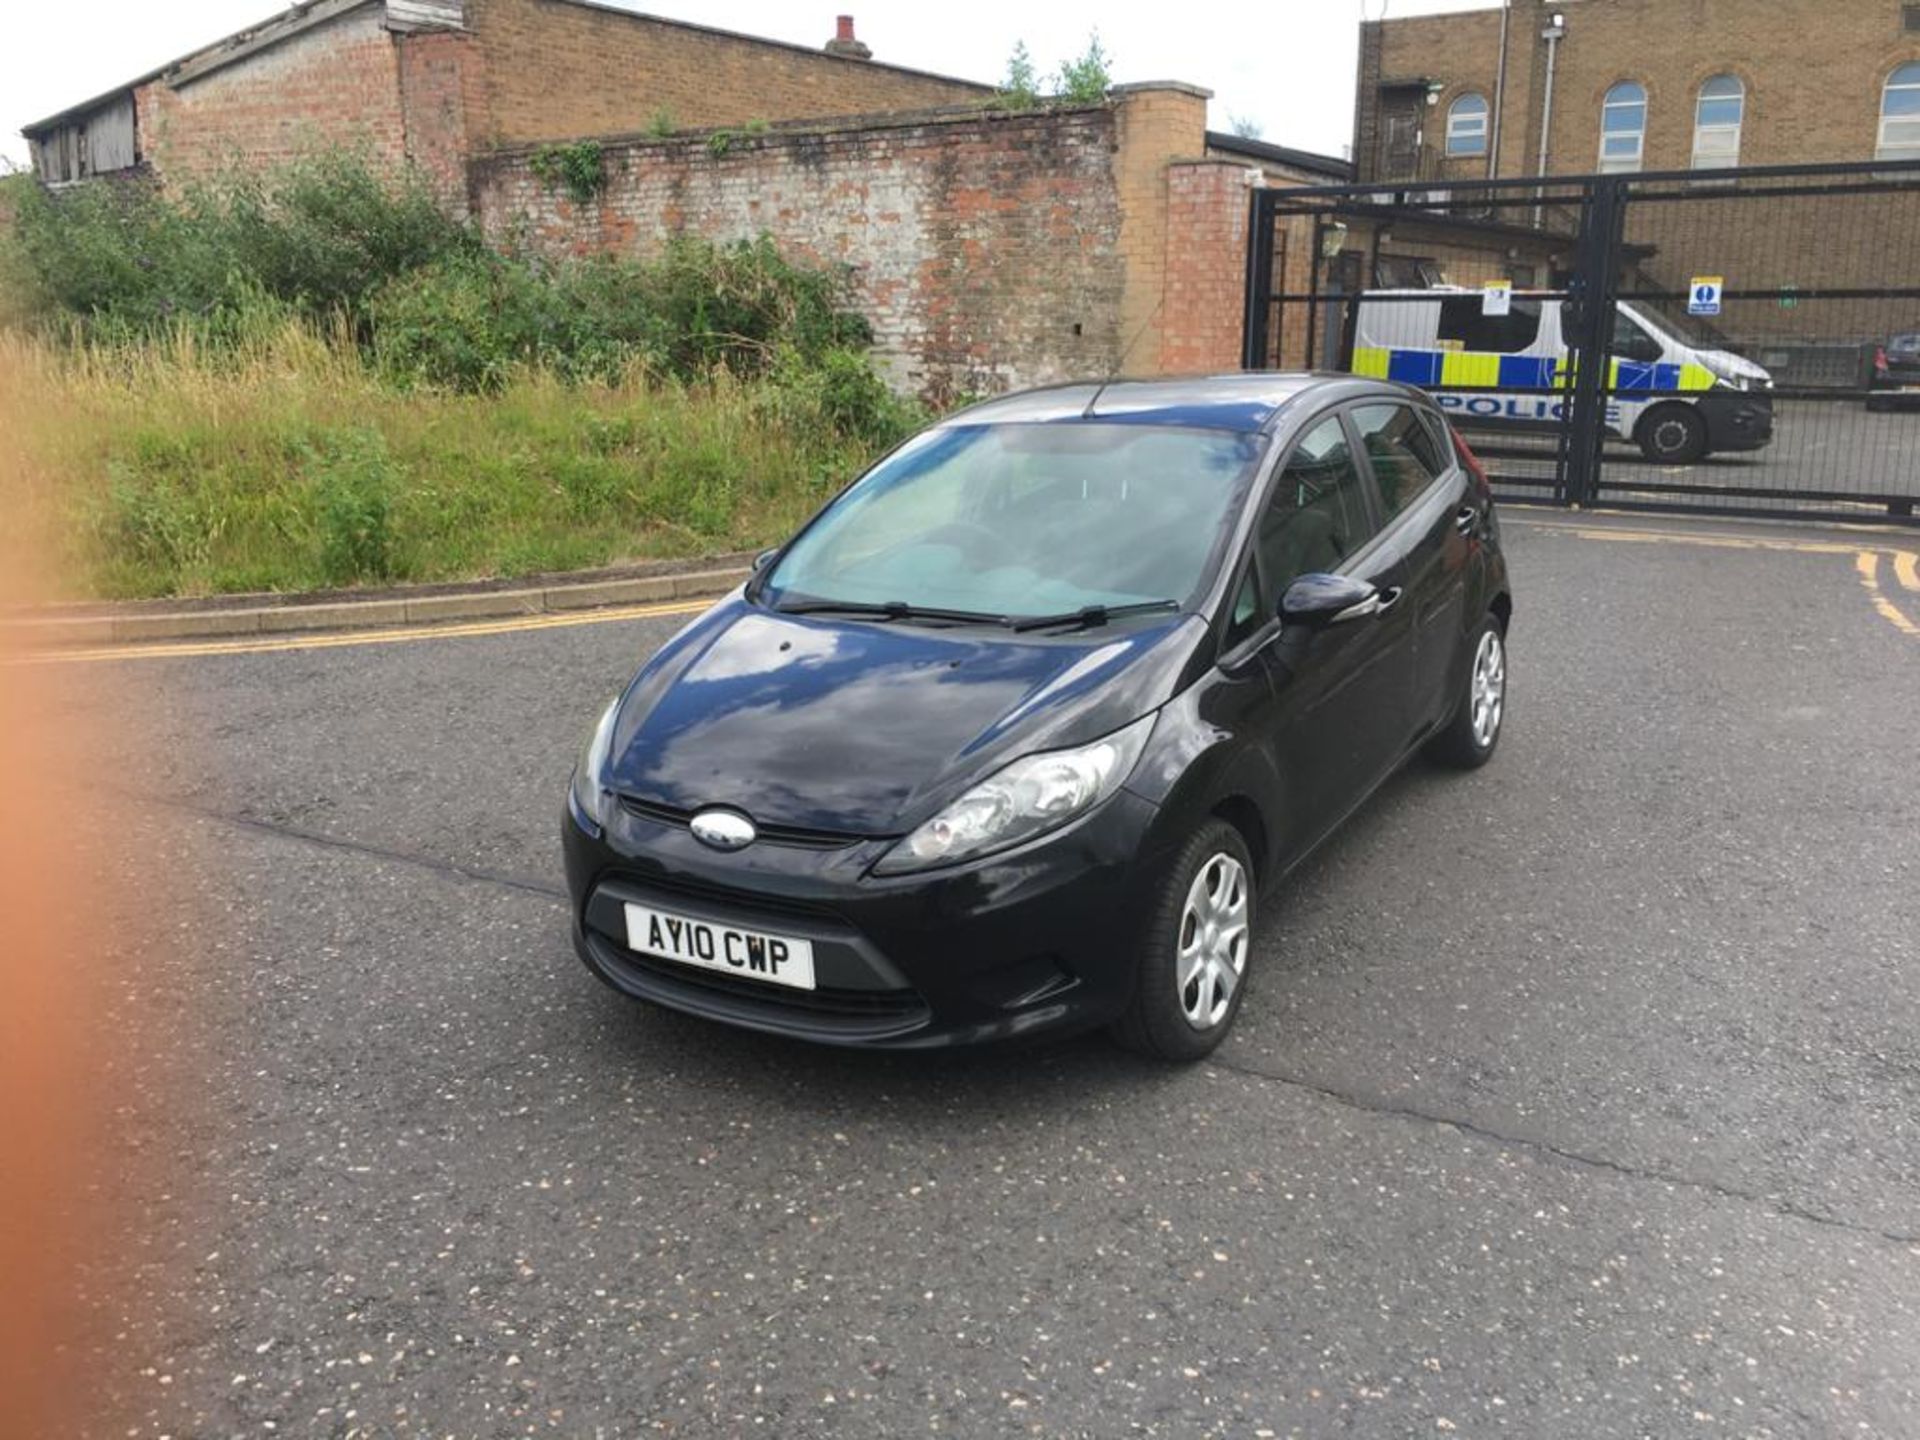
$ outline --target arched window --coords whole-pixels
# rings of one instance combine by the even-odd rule
[[[1599,169],[1603,172],[1633,171],[1642,168],[1647,116],[1647,91],[1637,82],[1625,81],[1616,85],[1606,93],[1603,108]]]
[[[1739,162],[1746,93],[1744,83],[1734,75],[1720,75],[1706,81],[1700,89],[1697,105],[1692,164],[1697,169],[1736,167]]]
[[[1876,158],[1895,160],[1920,159],[1920,63],[1911,63],[1897,68],[1886,82],[1882,99],[1879,137]]]
[[[1484,96],[1470,92],[1460,96],[1453,102],[1448,111],[1445,152],[1447,156],[1481,156],[1487,154],[1489,139],[1489,106]]]

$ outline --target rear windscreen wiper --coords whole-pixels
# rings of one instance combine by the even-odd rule
[[[898,601],[880,603],[819,599],[798,601],[772,606],[777,613],[801,615],[822,613],[843,614],[890,620],[930,620],[947,622],[1004,625],[1008,618],[999,614],[913,605]]]
[[[1179,610],[1180,606],[1177,600],[1165,599],[1111,606],[1094,605],[1056,615],[1025,617],[1007,622],[1010,629],[1020,632],[1067,626],[1090,628],[1106,624],[1111,620],[1132,615]]]

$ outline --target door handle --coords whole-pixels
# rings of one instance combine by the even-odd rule
[[[1404,593],[1401,587],[1393,586],[1377,590],[1372,596],[1346,608],[1333,616],[1331,623],[1340,623],[1352,620],[1379,616],[1393,608],[1401,599]]]
[[[1471,537],[1478,529],[1482,516],[1481,510],[1477,506],[1469,505],[1457,510],[1454,520],[1454,526],[1457,532],[1464,536]]]

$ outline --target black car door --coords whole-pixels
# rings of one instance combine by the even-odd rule
[[[1306,426],[1278,470],[1256,522],[1250,548],[1253,571],[1258,575],[1262,618],[1275,617],[1285,588],[1300,575],[1319,572],[1350,574],[1378,586],[1388,603],[1375,614],[1312,630],[1275,628],[1261,655],[1273,681],[1272,720],[1262,727],[1288,799],[1281,853],[1294,856],[1317,841],[1365,796],[1400,753],[1402,721],[1407,705],[1412,637],[1408,608],[1398,602],[1404,588],[1401,561],[1378,545],[1378,516],[1368,494],[1369,481],[1357,456],[1356,437],[1342,414],[1331,413]]]
[[[1461,650],[1467,619],[1464,613],[1474,544],[1484,520],[1470,481],[1449,444],[1442,448],[1437,427],[1444,424],[1412,403],[1385,401],[1354,406],[1352,418],[1384,522],[1381,543],[1386,553],[1399,560],[1414,649],[1408,709],[1398,743],[1404,747],[1441,718],[1455,695],[1451,677]]]

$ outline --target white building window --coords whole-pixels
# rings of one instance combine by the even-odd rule
[[[1446,155],[1450,157],[1463,156],[1482,156],[1487,153],[1489,140],[1489,108],[1487,100],[1479,93],[1466,93],[1457,98],[1449,108],[1446,135]]]
[[[1606,93],[1603,108],[1599,169],[1603,172],[1635,171],[1642,168],[1647,116],[1647,91],[1636,82],[1627,81],[1616,85]]]
[[[1701,88],[1697,104],[1692,163],[1695,169],[1728,168],[1739,164],[1746,92],[1741,80],[1731,75],[1721,75],[1708,80]]]
[[[1920,159],[1920,62],[1901,66],[1892,73],[1884,88],[1876,158],[1890,160]]]

